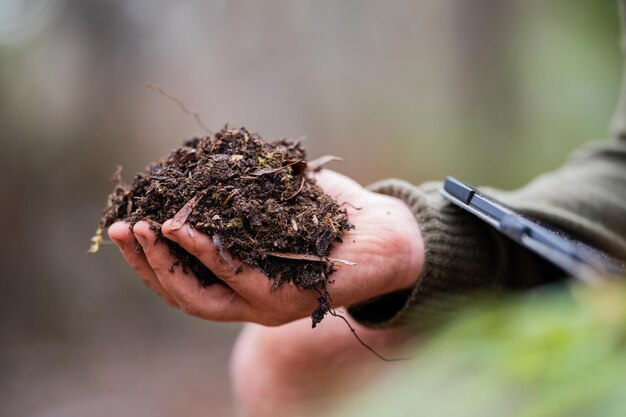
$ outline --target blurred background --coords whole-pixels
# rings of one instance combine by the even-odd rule
[[[96,0],[0,0],[0,224],[7,237],[0,244],[2,287],[0,294],[0,416],[168,416],[235,415],[228,379],[228,357],[240,325],[202,322],[166,307],[136,279],[113,247],[105,246],[98,255],[85,255],[111,185],[109,179],[117,163],[123,165],[126,179],[194,134],[202,133],[193,119],[143,84],[147,81],[159,83],[201,114],[206,124],[216,130],[228,123],[257,131],[266,138],[305,136],[310,157],[331,154],[343,156],[346,162],[332,167],[364,183],[395,176],[416,183],[452,174],[470,183],[513,188],[562,163],[569,152],[590,139],[606,137],[620,83],[621,65],[617,1],[544,0],[302,1]]]

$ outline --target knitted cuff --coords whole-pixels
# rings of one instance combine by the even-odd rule
[[[421,274],[412,290],[396,292],[380,296],[349,308],[350,313],[359,323],[372,327],[383,327],[405,325],[409,324],[413,327],[426,327],[446,319],[457,305],[478,289],[493,287],[499,268],[496,262],[503,257],[494,252],[501,250],[495,242],[493,232],[487,225],[448,202],[438,192],[439,184],[432,183],[417,187],[401,180],[390,179],[373,184],[367,188],[373,191],[398,198],[405,202],[414,213],[421,230],[425,251],[425,261]]]

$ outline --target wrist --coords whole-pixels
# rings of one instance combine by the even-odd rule
[[[394,197],[390,197],[397,202],[398,208],[397,210],[400,221],[398,223],[398,234],[402,242],[400,246],[404,252],[402,267],[399,276],[398,290],[410,289],[415,287],[420,276],[424,265],[425,253],[424,242],[420,228],[414,214],[408,206],[401,200]]]

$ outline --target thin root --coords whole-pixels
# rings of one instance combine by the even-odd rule
[[[207,134],[212,135],[213,133],[205,124],[202,120],[199,112],[190,110],[180,99],[165,90],[159,85],[155,83],[147,82],[146,81],[145,86],[160,93],[160,94],[169,99],[178,105],[184,113],[193,116],[196,122]]]
[[[308,162],[308,169],[312,171],[312,172],[316,172],[320,170],[326,163],[333,161],[339,161],[339,162],[343,161],[343,158],[336,156],[331,155],[327,155],[318,158],[314,160]]]
[[[342,207],[345,205],[346,205],[356,210],[361,210],[364,208],[362,207],[357,207],[346,201],[345,201],[339,206]]]
[[[327,312],[332,316],[339,318],[344,321],[349,328],[352,333],[359,343],[371,352],[380,359],[386,362],[391,362],[404,361],[412,359],[411,357],[392,358],[388,358],[384,356],[379,353],[360,338],[355,329],[344,316],[336,312],[334,307]]]
[[[303,176],[299,187],[297,191],[292,195],[288,197],[283,199],[283,201],[287,201],[294,198],[295,197],[302,191],[304,185],[305,179]]]

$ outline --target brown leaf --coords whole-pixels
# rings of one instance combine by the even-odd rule
[[[326,259],[331,262],[336,262],[341,263],[348,266],[353,266],[357,265],[356,263],[351,261],[337,258],[327,257]]]
[[[280,258],[297,260],[301,260],[319,262],[323,262],[326,260],[319,256],[307,254],[300,254],[280,252],[268,252],[267,255]]]
[[[307,162],[303,160],[299,160],[293,161],[294,160],[290,160],[286,162],[291,166],[293,174],[295,175],[299,175],[307,169],[308,164]]]
[[[193,210],[201,200],[207,192],[206,188],[205,190],[199,192],[186,203],[175,215],[171,224],[171,230],[177,230],[181,229],[184,224]]]
[[[304,254],[300,254],[280,252],[268,252],[267,255],[280,258],[296,260],[300,260],[316,262],[336,262],[344,264],[350,266],[356,265],[356,263],[351,261],[336,258],[328,257],[321,257],[316,255]]]

